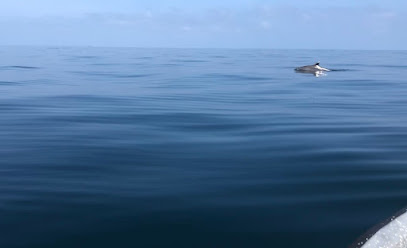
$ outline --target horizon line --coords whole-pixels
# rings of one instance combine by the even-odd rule
[[[104,45],[87,45],[83,44],[79,45],[66,45],[44,44],[0,44],[0,47],[31,47],[64,48],[121,48],[144,49],[189,49],[193,50],[198,49],[228,50],[333,50],[366,51],[407,51],[407,48],[400,49],[380,48],[371,48],[367,49],[361,48],[296,48],[260,47],[195,47],[191,46],[181,47],[149,46],[126,46]]]

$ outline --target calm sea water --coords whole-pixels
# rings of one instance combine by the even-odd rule
[[[407,51],[271,50],[246,50],[74,48],[0,47],[0,247],[168,247],[346,247],[365,231],[407,204]],[[319,77],[293,72],[294,67],[319,61],[322,66],[338,70]]]

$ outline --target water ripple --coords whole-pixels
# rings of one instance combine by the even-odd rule
[[[31,70],[40,69],[40,67],[29,66],[17,65],[12,65],[10,66],[0,66],[0,69],[7,70]]]
[[[99,48],[65,48],[51,49],[29,48],[9,50],[0,48],[3,61],[0,76],[0,247],[7,247],[112,247],[123,244],[134,247],[235,247],[327,247],[345,247],[368,228],[406,204],[407,190],[407,138],[406,71],[399,61],[406,61],[405,53],[361,51],[325,51],[320,58],[342,73],[333,72],[322,78],[306,77],[293,73],[293,65],[306,63],[315,56],[315,51],[239,50],[210,50]]]

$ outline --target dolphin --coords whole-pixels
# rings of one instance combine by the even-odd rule
[[[329,71],[331,70],[321,67],[319,62],[318,62],[313,65],[309,65],[295,68],[295,71],[299,72],[310,73],[319,73],[327,71]]]

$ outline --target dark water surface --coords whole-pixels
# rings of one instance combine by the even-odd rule
[[[407,204],[407,51],[230,50],[207,50],[100,48],[56,48],[0,47],[0,247],[283,247],[346,247],[367,229]],[[322,66],[339,70],[317,78],[312,75],[294,73],[293,67],[313,63],[320,60]]]

